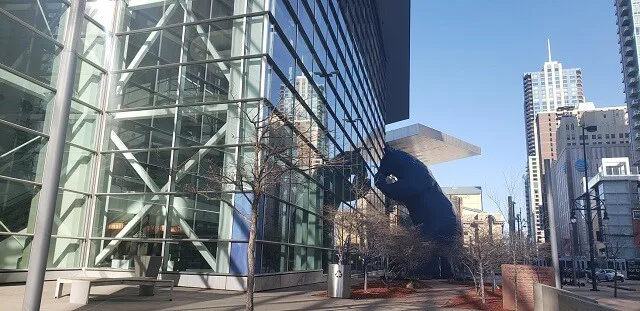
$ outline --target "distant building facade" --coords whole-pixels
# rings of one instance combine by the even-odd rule
[[[638,196],[638,183],[640,183],[640,176],[636,167],[631,167],[629,158],[603,158],[596,174],[589,182],[589,188],[593,206],[601,209],[593,212],[594,228],[593,234],[596,248],[600,257],[611,258],[631,259],[640,257],[640,227],[633,224],[640,222],[640,202]],[[576,216],[579,221],[584,221],[584,217]],[[606,221],[604,210],[608,219]]]
[[[581,161],[584,157],[581,143],[582,135],[581,124],[597,126],[597,131],[586,133],[586,167],[589,178],[598,174],[598,164],[603,158],[626,157],[630,156],[629,132],[629,124],[625,106],[603,108],[583,107],[559,112],[560,118],[557,134],[556,148],[558,149],[557,159],[550,164],[550,179],[549,204],[553,204],[558,241],[558,249],[561,256],[575,254],[586,254],[588,247],[586,243],[586,230],[584,224],[579,222],[575,225],[570,225],[571,210],[578,204],[576,200],[584,191],[584,166]]]
[[[503,233],[505,221],[504,217],[499,213],[488,213],[483,211],[482,194],[482,188],[477,185],[472,187],[443,187],[442,189],[451,201],[461,217],[460,221],[465,245],[471,242],[477,234],[487,234],[494,237],[501,237]]]
[[[625,97],[629,115],[634,121],[633,127],[630,128],[630,133],[632,137],[640,137],[640,111],[639,90],[638,81],[640,78],[638,71],[639,51],[637,45],[639,41],[640,33],[639,29],[640,25],[640,1],[636,0],[615,0],[616,13],[618,30],[622,69]],[[632,164],[636,166],[639,164],[640,156],[638,149],[640,146],[637,140],[632,140],[631,145],[633,149],[631,160]]]
[[[561,107],[574,107],[585,101],[582,85],[582,74],[579,68],[564,69],[561,63],[552,60],[549,46],[549,56],[541,71],[525,73],[523,77],[524,95],[524,111],[527,153],[527,175],[525,179],[527,218],[529,233],[539,244],[546,241],[540,208],[543,202],[542,191],[542,175],[540,155],[538,140],[538,128],[536,124],[536,117],[539,112],[552,112]]]

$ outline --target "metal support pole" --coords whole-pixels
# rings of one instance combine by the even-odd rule
[[[547,172],[545,178],[547,181],[546,185],[547,189],[545,189],[548,193],[546,197],[547,201],[547,210],[549,222],[550,240],[551,251],[552,265],[554,269],[555,273],[555,284],[556,288],[561,288],[561,278],[559,262],[558,245],[556,228],[555,213],[555,207],[553,203],[551,188],[552,187],[551,180],[548,175],[551,170],[550,160],[545,160],[543,164],[546,172]]]
[[[71,2],[69,20],[65,35],[66,41],[60,57],[60,63],[54,109],[50,127],[50,136],[48,141],[43,175],[33,240],[31,244],[30,256],[23,305],[23,311],[36,311],[40,309],[44,281],[49,251],[61,171],[71,102],[74,86],[77,58],[76,50],[82,29],[86,0],[78,0]]]
[[[591,275],[592,291],[597,291],[597,288],[595,272],[595,257],[594,250],[593,227],[593,223],[591,211],[591,205],[589,192],[588,185],[588,167],[586,157],[586,141],[585,126],[583,123],[582,128],[582,138],[584,167],[585,187],[586,213],[586,220],[587,224],[588,238],[590,254],[591,265],[590,269],[591,271]]]
[[[576,276],[577,262],[576,257],[578,241],[577,238],[577,223],[572,223],[571,225],[570,232],[572,244],[571,248],[572,262],[572,277],[573,285],[578,285],[577,274]],[[573,210],[572,213],[576,213]]]

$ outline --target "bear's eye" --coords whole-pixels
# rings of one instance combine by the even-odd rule
[[[392,174],[388,175],[385,179],[386,183],[388,184],[392,184],[398,181],[398,178]]]

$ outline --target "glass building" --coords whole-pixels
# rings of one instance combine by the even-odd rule
[[[205,181],[210,163],[233,163],[251,151],[242,142],[243,112],[268,105],[285,113],[295,126],[310,129],[299,152],[313,153],[318,162],[361,147],[366,181],[373,180],[385,140],[385,124],[408,118],[409,42],[409,1],[353,0],[87,0],[79,47],[76,72],[48,264],[48,277],[80,270],[120,273],[130,270],[133,255],[161,255],[164,259],[162,274],[179,279],[178,285],[240,289],[247,270],[247,224],[232,211],[246,209],[248,202],[231,188],[222,186],[214,200]],[[25,280],[46,159],[52,114],[56,109],[55,94],[66,85],[57,82],[62,53],[70,47],[66,40],[70,7],[80,0],[0,0],[0,206],[0,282]],[[333,240],[322,219],[324,205],[358,208],[365,204],[384,211],[385,197],[374,188],[364,199],[349,200],[339,188],[343,183],[328,180],[321,172],[289,174],[272,194],[264,198],[259,211],[257,265],[264,282],[257,281],[257,288],[282,287],[316,280],[332,260]],[[345,167],[342,178],[353,179],[353,171]]]
[[[539,146],[540,142],[538,138],[539,132],[536,122],[537,114],[543,112],[552,112],[567,107],[575,107],[585,102],[582,80],[582,73],[580,68],[564,68],[560,62],[552,60],[550,44],[548,40],[548,61],[544,63],[541,71],[524,73],[523,78],[524,100],[524,112],[527,152],[527,170],[524,177],[528,233],[538,243],[544,243],[547,239],[545,232],[546,217],[544,213],[543,182],[543,170],[544,160]]]

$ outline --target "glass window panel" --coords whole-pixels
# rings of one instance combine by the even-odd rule
[[[286,246],[277,244],[265,243],[262,246],[262,260],[261,273],[272,273],[285,272],[286,259]]]
[[[111,109],[118,109],[135,108],[155,106],[172,105],[176,104],[178,81],[179,77],[178,72],[178,67],[170,68],[154,69],[123,73],[114,75],[115,84],[112,88],[116,93],[115,97],[110,106]]]
[[[4,9],[21,20],[62,43],[63,40],[65,27],[69,6],[61,0],[12,0],[10,1],[4,1],[0,2],[0,8]]]
[[[178,135],[179,139],[178,146],[210,145],[214,145],[222,143],[225,133],[222,128],[227,123],[227,109],[237,109],[237,104],[220,104],[216,105],[208,105],[204,106],[179,108],[179,117],[180,127]]]
[[[116,112],[108,115],[107,125],[107,129],[110,129],[110,134],[105,136],[104,146],[108,150],[118,150],[141,149],[165,147],[172,147],[172,132],[174,128],[175,108],[170,109],[151,110],[124,112]]]
[[[59,191],[56,204],[56,210],[54,216],[54,225],[52,234],[64,236],[71,236],[82,237],[84,234],[84,230],[86,221],[85,217],[88,203],[88,196],[67,191]]]
[[[60,179],[60,186],[64,188],[80,191],[89,191],[92,179],[91,178],[92,174],[91,173],[93,154],[90,152],[67,144],[65,148]]]
[[[174,239],[179,239],[194,238],[193,234],[200,239],[218,239],[218,232],[220,205],[224,203],[219,200],[209,199],[209,197],[216,197],[216,195],[212,195],[208,197],[203,195],[192,195],[188,196],[177,196],[173,198],[170,222],[170,229],[168,236]]]
[[[285,205],[284,204],[274,199],[268,198],[266,202],[263,215],[263,239],[270,241],[282,241],[283,225],[284,225],[283,221],[286,216],[284,212],[287,211],[282,209],[281,205]],[[268,244],[264,245],[267,246]]]
[[[100,191],[114,193],[145,192],[163,191],[167,191],[166,184],[168,180],[170,172],[169,167],[171,151],[166,151],[151,150],[147,152],[122,153],[108,154],[103,155],[100,184]]]
[[[189,104],[206,102],[208,103],[221,101],[225,101],[231,99],[238,100],[240,95],[241,77],[237,75],[240,73],[241,61],[234,61],[230,62],[218,62],[190,65],[183,68],[184,71],[183,90],[180,104]],[[233,83],[230,83],[230,78]]]
[[[236,24],[234,20],[225,20],[202,24],[186,26],[185,40],[186,44],[186,57],[185,61],[212,60],[217,60],[231,57],[233,45],[240,43],[232,41],[238,36],[232,36],[232,30]]]
[[[92,22],[86,19],[84,21],[84,26],[79,43],[78,50],[82,56],[100,66],[104,66],[106,38],[106,33]]]
[[[103,27],[108,30],[111,30],[112,24],[116,14],[115,9],[117,0],[88,0],[86,4],[85,10],[85,14],[89,16],[96,21]]]
[[[219,171],[223,166],[224,154],[220,149],[210,148],[206,149],[196,149],[176,150],[177,164],[175,165],[177,174],[175,188],[182,191],[191,191],[195,190],[202,191],[220,191],[221,185],[211,180],[212,174],[220,174]]]
[[[165,1],[139,2],[135,2],[131,4],[124,2],[123,8],[124,12],[120,29],[124,31],[136,30],[141,29],[165,25],[171,25],[184,22],[184,11],[178,0],[163,0]],[[160,23],[161,19],[165,22]]]
[[[55,93],[34,83],[30,82],[0,68],[0,119],[28,128],[41,132],[47,133],[53,105],[55,97]]]
[[[257,54],[262,52],[263,30],[263,23],[264,19],[263,16],[257,16],[253,17],[247,17],[247,33],[248,49],[247,54]]]
[[[83,239],[57,238],[52,238],[49,251],[49,255],[47,263],[47,268],[59,269],[64,268],[78,268],[82,266],[82,257],[84,241]]]
[[[0,232],[33,233],[35,219],[38,199],[39,187],[37,186],[19,183],[0,179]],[[0,236],[0,245],[2,240],[7,236]],[[32,224],[29,226],[30,220]]]
[[[98,69],[86,62],[79,60],[77,64],[74,87],[74,97],[95,107],[99,107],[100,105],[99,100],[102,87],[101,83],[103,75]]]
[[[104,240],[91,240],[91,251],[89,263],[89,267],[100,267],[124,270],[134,270],[134,265],[133,260],[134,256],[143,255],[149,255],[160,256],[162,249],[162,243],[141,241],[126,241]],[[113,250],[109,252],[109,256],[105,257],[102,255],[108,245],[113,245],[117,242]]]
[[[61,49],[52,42],[37,35],[33,32],[2,14],[0,14],[0,46],[5,47],[12,47],[0,49],[0,63],[22,73],[42,82],[51,85],[55,85],[57,76],[58,59],[58,55]]]
[[[218,245],[214,242],[203,242],[198,244],[198,248],[193,242],[167,242],[168,249],[167,252],[167,264],[166,271],[197,272],[213,272],[215,267],[211,267],[203,255],[204,254],[208,257],[212,256],[215,258]]]
[[[97,122],[99,115],[97,111],[73,101],[71,105],[66,140],[75,144],[88,148],[95,149],[95,144],[94,146]]]
[[[163,234],[165,217],[163,216],[165,207],[167,203],[167,195],[153,195],[137,194],[135,195],[111,196],[103,196],[97,197],[92,236],[99,237],[117,237],[138,238],[142,239],[147,238],[162,238]]]
[[[46,150],[46,140],[45,138],[10,127],[4,124],[0,124],[0,133],[4,134],[0,136],[0,175],[32,181],[40,181],[42,176],[42,172]]]
[[[32,237],[22,236],[18,236],[0,235],[0,245],[4,246],[0,254],[0,270],[7,269],[28,269],[28,261]]]

